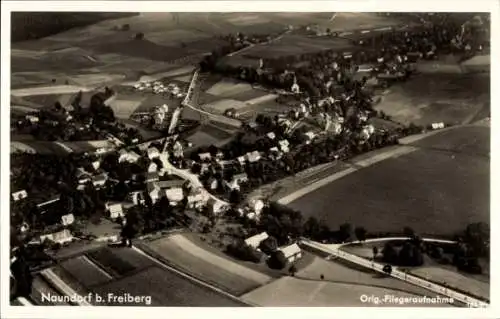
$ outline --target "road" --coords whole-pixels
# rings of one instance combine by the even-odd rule
[[[417,277],[406,273],[395,268],[393,268],[390,276],[404,281],[454,299],[474,308],[483,308],[488,307],[488,304],[482,301],[438,284]],[[329,246],[306,239],[302,239],[301,244],[337,257],[360,266],[374,270],[377,272],[385,274],[383,270],[385,265],[348,253],[339,249],[331,248]]]

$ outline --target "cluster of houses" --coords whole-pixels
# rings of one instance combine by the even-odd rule
[[[288,263],[292,264],[302,258],[302,251],[296,242],[290,245],[279,247],[277,250],[282,252]],[[245,244],[251,247],[256,250],[260,251],[259,247],[263,241],[269,238],[269,235],[265,232],[260,233],[245,239]]]
[[[176,83],[171,83],[165,86],[161,81],[148,82],[146,81],[142,81],[133,85],[136,90],[141,92],[150,91],[155,94],[164,94],[166,93],[172,95],[173,97],[180,98],[185,96],[185,92],[184,94]]]

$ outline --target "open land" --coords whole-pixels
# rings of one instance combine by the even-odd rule
[[[325,219],[331,227],[337,227],[343,223],[348,222],[354,225],[368,227],[369,231],[400,231],[406,226],[410,226],[416,231],[422,234],[450,234],[461,230],[469,223],[481,221],[489,222],[489,158],[473,152],[478,146],[487,150],[489,143],[488,128],[482,127],[473,128],[458,128],[443,134],[452,134],[463,137],[450,142],[448,137],[437,134],[433,137],[435,142],[443,139],[456,146],[451,152],[432,149],[432,144],[409,154],[383,161],[348,175],[330,184],[291,203],[290,206],[303,212],[306,217],[311,216]],[[464,139],[468,141],[471,153],[467,153],[467,148],[463,144]],[[427,143],[424,139],[415,146]]]
[[[416,76],[411,80],[400,85],[391,87],[380,103],[375,108],[391,116],[396,121],[404,123],[412,122],[416,124],[425,125],[437,122],[443,122],[451,124],[457,124],[470,123],[488,116],[490,105],[490,78],[479,74],[463,74],[435,73],[433,74],[421,74]]]

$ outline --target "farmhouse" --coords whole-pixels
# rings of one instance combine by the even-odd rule
[[[61,221],[62,225],[66,226],[71,224],[73,223],[75,219],[73,214],[67,214],[62,216],[61,217]]]
[[[245,240],[245,244],[255,249],[257,249],[262,241],[268,238],[269,238],[269,236],[266,232],[262,232],[262,233],[252,236],[246,239]]]
[[[71,233],[68,229],[64,229],[64,230],[58,232],[42,235],[40,237],[40,242],[42,242],[42,243],[46,240],[50,240],[56,243],[63,244],[69,242],[73,240],[73,237]]]
[[[115,219],[119,217],[124,217],[123,208],[122,204],[120,203],[106,203],[105,206],[106,210],[109,214],[109,216],[111,219]]]
[[[14,201],[18,201],[22,199],[27,198],[28,196],[27,192],[25,190],[22,190],[12,193],[12,197]]]
[[[35,123],[39,122],[39,117],[34,115],[26,115],[25,119],[31,122],[31,123]]]
[[[279,249],[284,255],[288,262],[292,263],[296,261],[302,257],[302,253],[300,248],[295,242],[294,244],[287,246],[279,248]]]
[[[241,164],[239,165],[243,165],[247,162],[246,161],[244,156],[240,156],[236,158],[238,159],[236,160]]]
[[[179,202],[183,200],[184,196],[183,189],[181,188],[170,188],[165,190],[165,195],[169,201],[172,206],[174,206]]]

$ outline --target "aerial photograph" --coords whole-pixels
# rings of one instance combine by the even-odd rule
[[[490,13],[475,12],[28,12],[10,13],[10,199],[10,304],[13,308],[41,306],[224,307],[420,307],[485,308],[490,306]]]

